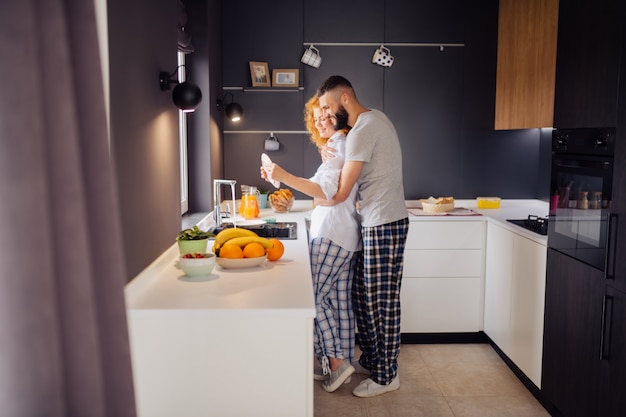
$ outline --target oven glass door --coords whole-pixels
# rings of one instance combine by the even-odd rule
[[[550,211],[548,225],[548,246],[594,267],[600,270],[605,270],[607,231],[611,195],[613,162],[611,157],[553,156],[552,177],[553,203]]]

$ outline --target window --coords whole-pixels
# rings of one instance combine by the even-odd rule
[[[186,113],[182,111],[179,111],[179,137],[180,159],[180,170],[181,192],[181,215],[186,213],[188,210],[188,170],[187,147],[187,126]],[[177,69],[179,82],[184,82],[186,73],[184,65],[185,65],[185,53],[178,51],[177,54],[178,67]]]

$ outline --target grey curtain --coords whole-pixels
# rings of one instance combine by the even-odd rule
[[[30,416],[135,416],[135,411],[130,356],[123,292],[125,276],[114,176],[108,146],[105,110],[93,0],[0,0],[0,362],[0,415],[9,417]]]

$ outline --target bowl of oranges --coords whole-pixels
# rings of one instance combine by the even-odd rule
[[[284,252],[284,247],[280,240],[273,238],[267,239],[259,236],[253,231],[242,228],[228,228],[216,235],[213,251],[216,255],[215,262],[223,269],[250,268],[262,265],[266,260],[273,261],[280,259]]]

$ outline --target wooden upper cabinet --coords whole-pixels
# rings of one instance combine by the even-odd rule
[[[495,130],[553,127],[557,37],[558,21],[558,0],[499,0],[499,7],[495,125]]]

